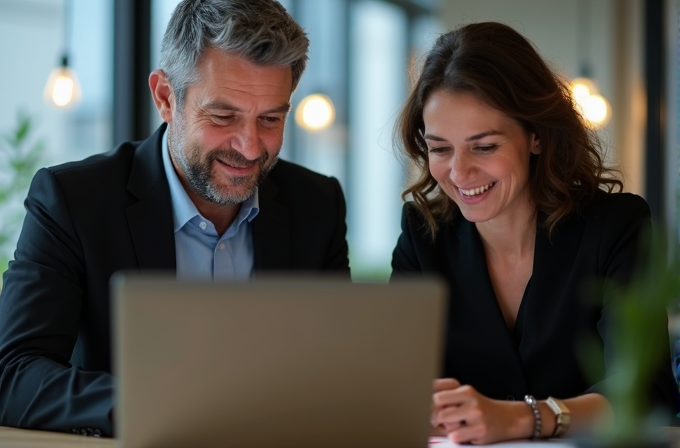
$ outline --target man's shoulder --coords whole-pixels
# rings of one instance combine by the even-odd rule
[[[294,163],[283,160],[279,160],[277,164],[269,174],[268,177],[276,186],[280,192],[289,192],[292,194],[303,194],[306,196],[320,194],[325,194],[331,192],[335,193],[339,184],[337,179],[318,173]]]
[[[330,177],[311,170],[295,163],[280,159],[270,174],[270,177],[287,181],[293,181],[299,179],[303,182],[312,182],[317,181],[322,182],[329,181]]]
[[[68,162],[52,166],[46,169],[59,178],[82,177],[82,176],[96,178],[103,176],[107,177],[111,175],[120,174],[120,169],[129,168],[133,161],[135,152],[139,145],[139,142],[126,142],[107,152],[103,153],[95,154],[81,160]]]

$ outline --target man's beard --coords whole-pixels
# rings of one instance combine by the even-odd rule
[[[170,153],[184,175],[192,189],[205,200],[220,205],[240,204],[251,197],[259,185],[278,162],[278,152],[270,162],[268,154],[264,149],[261,156],[254,160],[249,160],[232,148],[226,149],[214,149],[207,151],[197,142],[187,142],[184,130],[184,120],[180,118],[173,129],[168,128],[168,145]],[[232,166],[243,168],[258,164],[258,172],[254,174],[228,177],[228,183],[220,185],[216,180],[212,172],[214,163],[225,163]]]

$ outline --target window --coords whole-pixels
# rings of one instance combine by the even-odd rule
[[[0,58],[3,62],[3,68],[0,72],[0,92],[3,106],[0,110],[0,135],[8,135],[17,127],[17,115],[22,112],[29,116],[32,126],[30,140],[43,142],[45,147],[38,165],[46,166],[82,158],[111,149],[112,81],[112,0],[70,0],[70,14],[65,18],[67,0],[2,0],[0,4]],[[65,47],[69,53],[69,65],[76,71],[82,90],[82,101],[71,109],[62,110],[48,106],[43,100],[43,91],[51,70],[58,65]],[[7,216],[22,211],[23,192],[8,203],[0,203],[0,228],[9,235],[9,240],[0,247],[0,273],[6,269],[6,260],[13,253],[21,221],[15,225],[4,221]],[[0,184],[8,178],[8,164],[0,164]]]

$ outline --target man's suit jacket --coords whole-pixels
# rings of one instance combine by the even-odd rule
[[[638,250],[644,229],[650,226],[650,209],[641,197],[630,194],[610,194],[600,192],[559,225],[550,238],[541,226],[537,232],[532,276],[525,290],[513,330],[507,326],[496,297],[486,263],[482,242],[474,224],[459,215],[439,229],[433,242],[422,215],[410,202],[405,205],[402,220],[402,232],[393,255],[393,276],[421,273],[435,274],[446,280],[450,289],[445,353],[442,375],[471,385],[486,396],[496,399],[522,399],[528,393],[541,400],[548,397],[569,398],[591,391],[603,391],[603,382],[612,380],[611,348],[616,344],[606,330],[612,316],[617,287],[629,283],[640,254]],[[655,341],[668,359],[659,365],[650,392],[653,402],[675,411],[676,393],[671,368],[666,309],[659,309]],[[584,344],[589,344],[593,352],[585,365],[583,355]]]
[[[161,138],[165,125],[146,141],[123,144],[109,153],[39,171],[33,180],[26,202],[27,214],[13,261],[4,276],[4,287],[0,296],[0,425],[65,431],[98,430],[104,435],[111,435],[113,430],[109,415],[113,406],[115,380],[111,373],[109,297],[109,277],[118,270],[174,270],[176,265],[171,198],[162,162]],[[260,212],[252,222],[255,273],[266,271],[339,271],[349,279],[344,197],[338,181],[281,160],[259,187]]]

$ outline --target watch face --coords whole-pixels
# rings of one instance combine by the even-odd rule
[[[570,423],[570,412],[566,405],[565,405],[559,400],[549,397],[547,403],[551,409],[555,413],[556,421],[555,419],[556,424],[555,429],[553,433],[553,437],[559,436],[565,433],[569,427]]]
[[[556,413],[554,414],[569,414],[569,409],[559,400],[549,397],[547,401],[547,403],[551,409]]]

